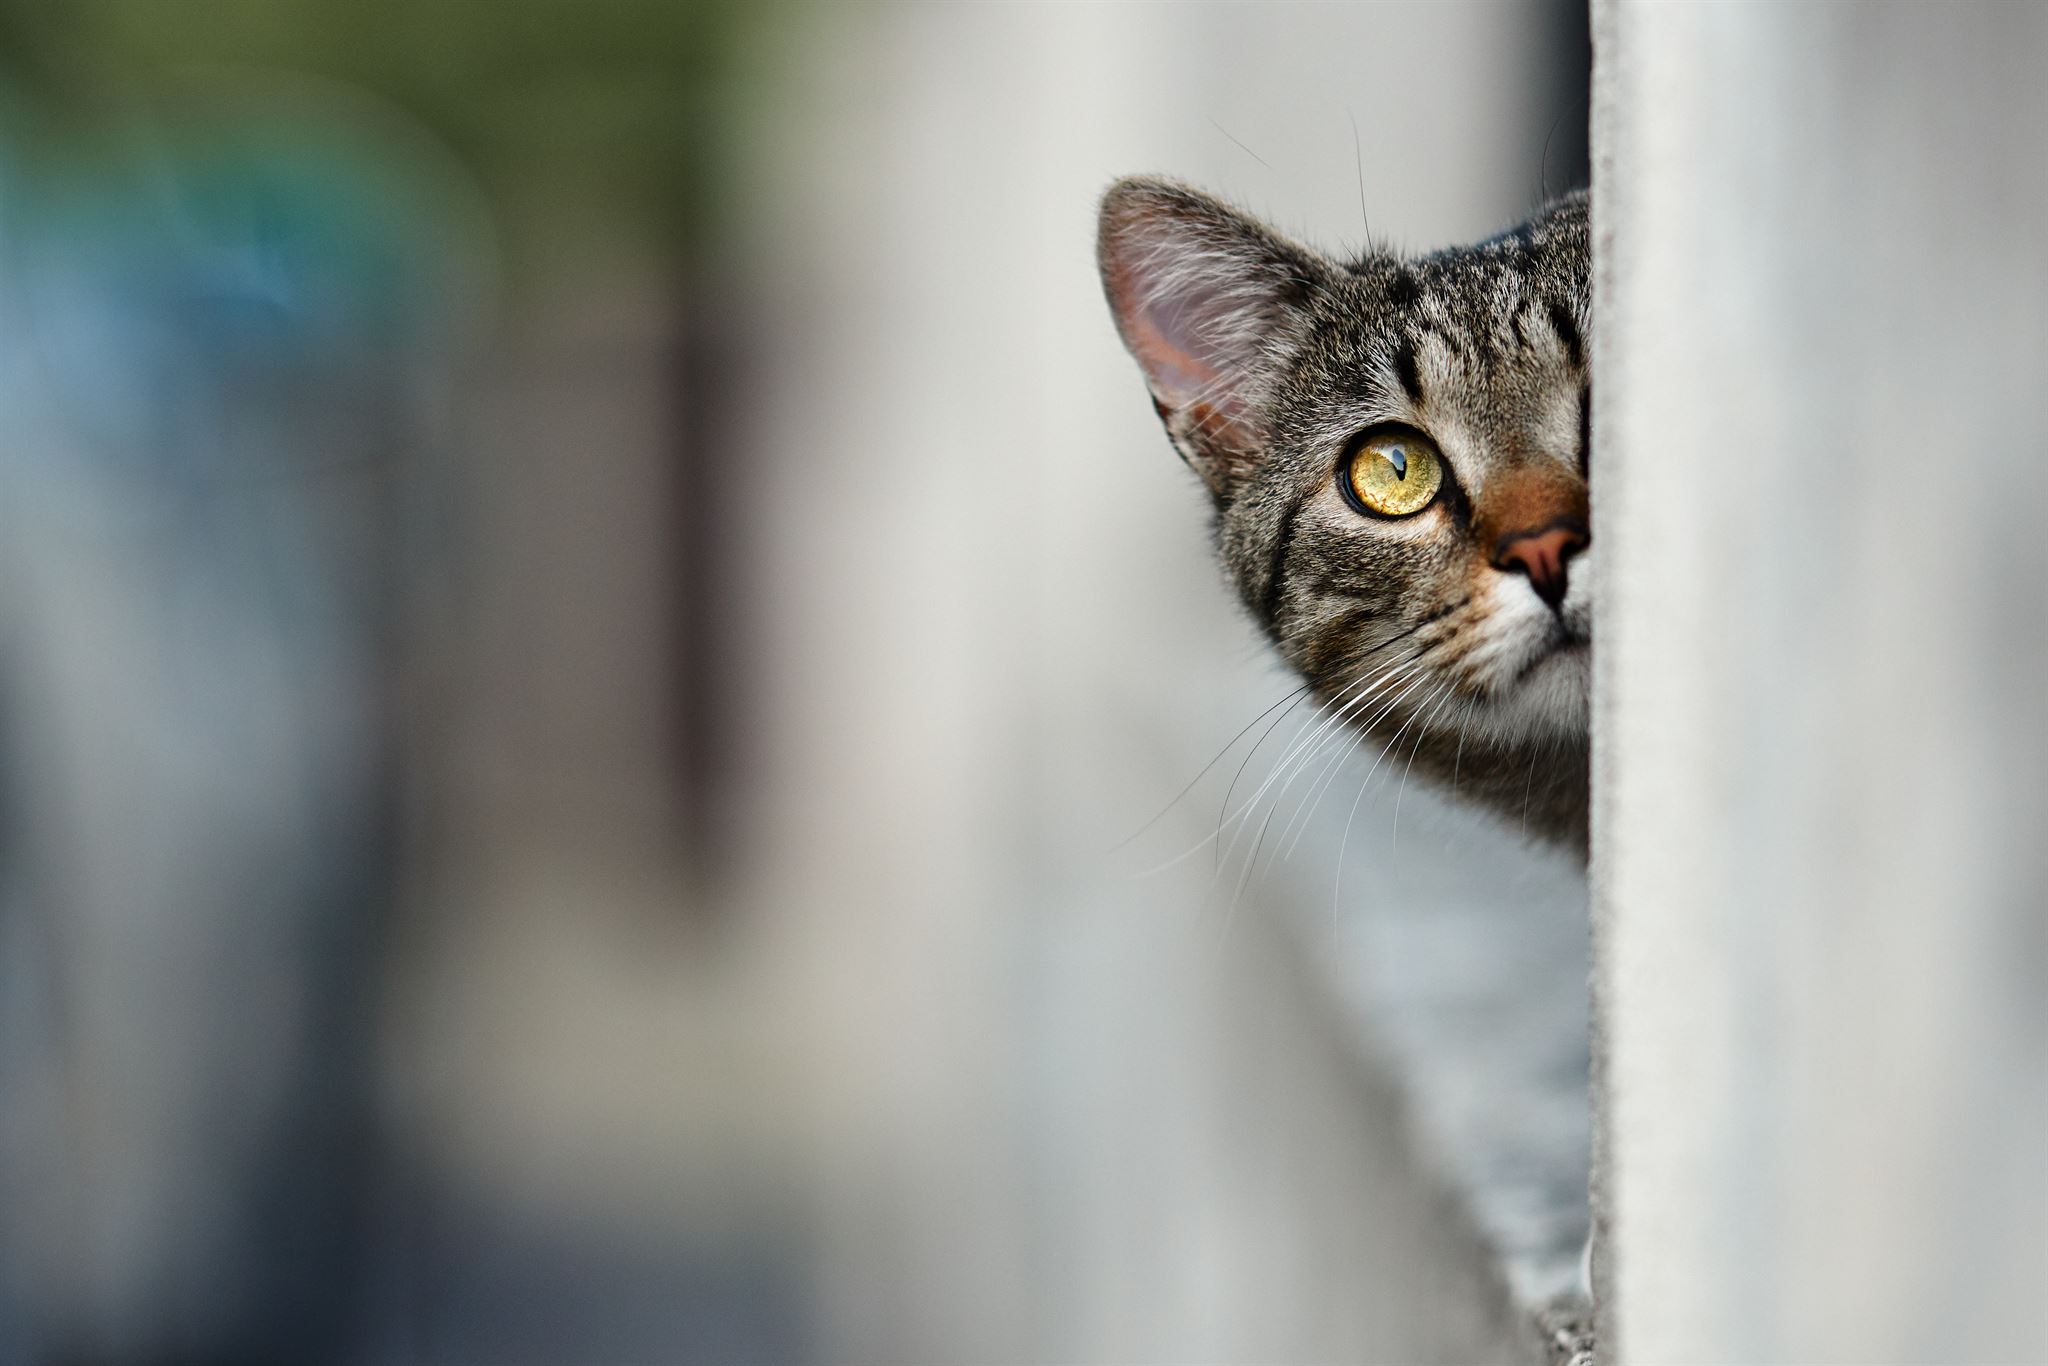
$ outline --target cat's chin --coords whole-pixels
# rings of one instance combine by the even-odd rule
[[[1528,739],[1585,739],[1589,728],[1591,689],[1591,642],[1573,637],[1550,647],[1523,667],[1511,686],[1495,699],[1504,727]]]

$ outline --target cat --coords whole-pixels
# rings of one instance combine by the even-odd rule
[[[1219,556],[1246,609],[1319,701],[1455,795],[1584,860],[1587,846],[1591,623],[1589,207],[1583,191],[1554,200],[1522,225],[1476,245],[1410,258],[1377,250],[1343,263],[1292,241],[1219,199],[1170,180],[1137,176],[1114,184],[1101,203],[1097,261],[1118,332],[1140,366],[1169,439],[1211,494]]]

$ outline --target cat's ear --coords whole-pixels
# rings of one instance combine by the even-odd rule
[[[1124,344],[1140,362],[1160,416],[1177,448],[1219,497],[1260,461],[1267,441],[1262,412],[1277,370],[1305,326],[1307,300],[1330,268],[1320,259],[1213,197],[1163,179],[1129,178],[1116,183],[1103,199],[1099,225],[1098,256],[1104,288]]]

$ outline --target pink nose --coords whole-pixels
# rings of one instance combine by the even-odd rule
[[[1504,536],[1496,548],[1493,564],[1498,570],[1525,573],[1538,596],[1554,608],[1562,602],[1568,586],[1567,566],[1570,558],[1590,542],[1590,532],[1576,518],[1564,518],[1537,530]]]

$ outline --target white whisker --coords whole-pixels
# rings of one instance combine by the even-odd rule
[[[1272,799],[1275,807],[1303,770],[1312,763],[1324,744],[1343,734],[1336,728],[1370,704],[1374,697],[1386,687],[1407,678],[1420,668],[1418,654],[1380,675],[1372,681],[1349,690],[1341,704],[1333,708],[1314,736],[1304,744],[1298,744],[1281,762],[1247,804],[1247,808],[1258,801],[1278,780],[1283,783]],[[1225,862],[1236,845],[1238,836],[1234,835],[1223,855]]]
[[[1348,745],[1344,746],[1319,777],[1321,792],[1312,783],[1309,797],[1304,797],[1304,806],[1312,797],[1317,801],[1334,783],[1343,763],[1371,733],[1371,728],[1387,717],[1415,689],[1428,683],[1430,678],[1425,674],[1416,678],[1375,715],[1357,728]],[[1288,843],[1282,859],[1290,859],[1293,851],[1308,827],[1308,821],[1304,819],[1297,830],[1291,821],[1288,829],[1295,831],[1293,841]]]
[[[1348,815],[1340,845],[1339,856],[1333,888],[1333,904],[1340,907],[1344,855],[1348,847],[1348,838],[1360,804],[1381,764],[1416,718],[1412,715],[1377,757],[1362,783]],[[1446,683],[1443,687],[1448,688],[1453,685]]]
[[[1447,683],[1429,716],[1418,728],[1416,740],[1411,748],[1411,752],[1398,791],[1391,826],[1389,855],[1390,860],[1398,849],[1399,817],[1406,783],[1421,745],[1424,741],[1437,711],[1454,696],[1455,688]]]

